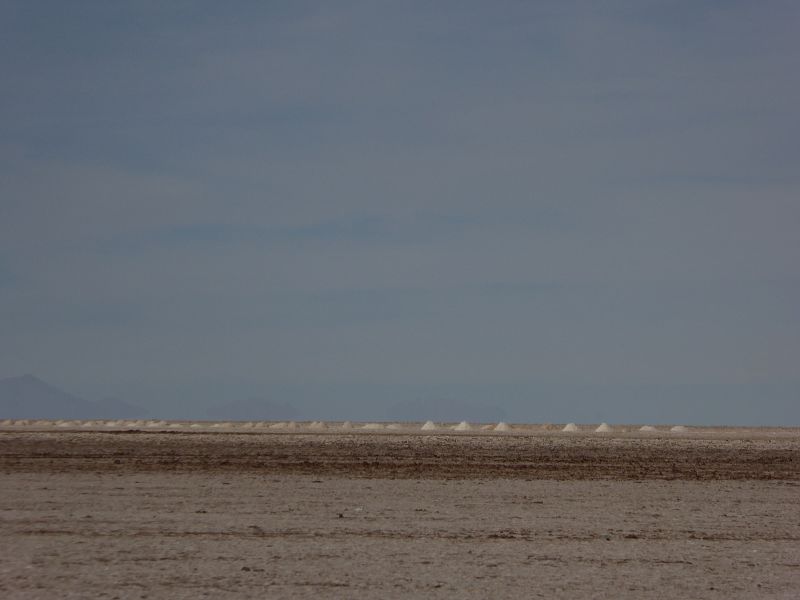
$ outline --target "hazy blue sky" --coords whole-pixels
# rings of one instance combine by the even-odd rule
[[[291,406],[308,418],[390,418],[428,412],[512,420],[800,424],[800,5],[796,2],[566,2],[83,2],[5,1],[0,12],[0,378],[30,372],[89,400],[113,395],[168,416],[202,416],[215,405],[256,400]]]

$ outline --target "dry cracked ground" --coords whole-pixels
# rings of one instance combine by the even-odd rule
[[[661,436],[287,434],[0,431],[0,595],[4,598],[455,598],[800,598],[800,436],[767,433],[675,437]]]

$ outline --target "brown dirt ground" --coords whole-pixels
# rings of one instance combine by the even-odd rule
[[[0,595],[4,598],[261,598],[265,597],[598,598],[800,598],[800,437],[760,435],[693,436],[437,435],[177,433],[2,431],[0,435]]]

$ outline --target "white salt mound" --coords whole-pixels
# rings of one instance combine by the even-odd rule
[[[464,431],[471,430],[472,428],[470,424],[465,421],[462,421],[457,425],[453,427],[454,430],[459,431]]]
[[[656,428],[652,426],[647,425],[640,427],[640,431],[645,432],[655,432],[656,430]]]
[[[392,430],[398,430],[403,428],[403,425],[397,423],[388,424],[386,428]]]
[[[507,423],[503,422],[499,422],[494,428],[494,431],[509,431],[512,429],[511,428]]]
[[[270,429],[284,429],[287,427],[287,423],[283,422],[276,422],[278,423],[274,423],[269,426]]]
[[[310,424],[309,428],[317,430],[327,429],[327,425],[323,422],[319,421],[315,421]]]
[[[562,431],[567,432],[577,432],[578,428],[576,424],[574,423],[567,423],[569,424],[565,425]]]
[[[684,433],[688,432],[688,428],[684,426],[680,425],[676,425],[671,428],[670,431],[674,433]]]
[[[183,428],[183,424],[179,423],[170,423],[168,426],[168,428],[174,429],[178,429]]]
[[[595,429],[595,432],[611,432],[612,430],[610,426],[607,423],[603,422]]]
[[[378,423],[367,423],[362,426],[362,429],[372,430],[376,430],[383,429],[385,425]]]
[[[437,427],[433,422],[429,420],[424,423],[421,428],[424,431],[432,431],[437,429]]]

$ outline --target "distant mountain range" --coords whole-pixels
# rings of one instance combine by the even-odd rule
[[[21,419],[104,419],[135,418],[145,416],[146,412],[143,408],[123,401],[111,398],[96,402],[89,401],[70,394],[51,385],[32,375],[27,374],[22,376],[0,379],[0,418]]]

